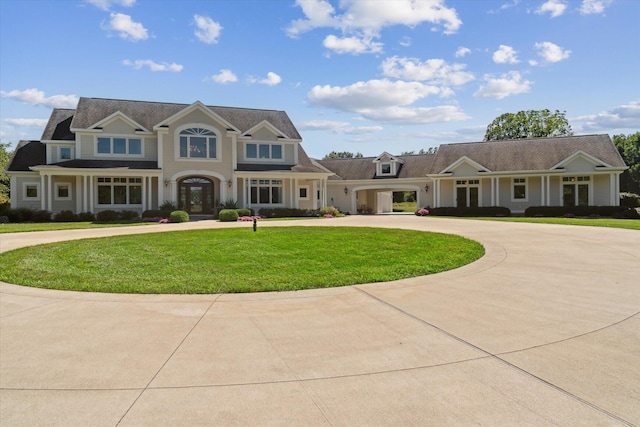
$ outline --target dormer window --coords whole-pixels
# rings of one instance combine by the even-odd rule
[[[385,152],[379,156],[372,162],[376,164],[376,177],[396,177],[401,169],[403,163],[402,159],[396,157],[390,154]]]
[[[392,170],[391,163],[382,163],[381,166],[381,174],[384,175],[390,175]]]

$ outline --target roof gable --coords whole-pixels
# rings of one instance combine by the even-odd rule
[[[239,132],[234,126],[215,112],[210,109],[199,101],[197,101],[158,123],[152,127],[156,130],[165,127],[174,122],[186,116],[195,111],[200,111],[212,119],[219,122],[230,131]]]
[[[373,163],[388,162],[394,162],[403,163],[402,159],[398,157],[394,156],[387,152],[384,152],[381,154],[373,160]]]
[[[582,150],[580,150],[563,160],[557,164],[551,167],[551,169],[560,169],[564,168],[571,163],[577,159],[583,159],[592,164],[596,167],[612,167],[612,166],[593,156],[587,153]]]
[[[107,117],[90,126],[90,130],[99,130],[118,120],[124,121],[127,124],[136,130],[136,132],[153,133],[126,115],[119,111],[116,111]],[[71,131],[76,132],[81,129],[76,129],[72,128]]]
[[[481,172],[488,172],[492,171],[488,168],[470,158],[465,155],[461,157],[453,163],[447,166],[447,167],[438,173],[442,173],[441,174],[454,172],[453,171],[463,165],[467,165],[476,171]]]
[[[246,131],[242,133],[242,136],[250,136],[255,133],[262,129],[266,129],[272,133],[279,138],[290,139],[285,133],[281,131],[272,124],[266,120],[262,120],[262,121]]]

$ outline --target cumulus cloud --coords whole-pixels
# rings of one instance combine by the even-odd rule
[[[329,35],[324,39],[323,44],[324,47],[333,51],[339,54],[352,54],[356,55],[364,53],[378,53],[382,52],[382,43],[376,42],[375,43],[371,37],[362,36],[340,37],[333,35]]]
[[[342,38],[334,35],[324,39],[324,46],[340,53],[376,53],[382,51],[382,43],[372,41],[380,38],[380,32],[383,28],[399,25],[414,27],[423,23],[428,23],[441,27],[445,34],[452,34],[457,32],[462,23],[454,9],[446,7],[443,0],[424,1],[402,0],[394,0],[392,7],[387,1],[371,1],[343,0],[339,4],[341,14],[326,0],[297,0],[296,4],[301,8],[305,18],[292,21],[286,31],[290,37],[298,37],[303,33],[319,28],[330,28],[342,30]]]
[[[473,74],[464,70],[467,66],[464,64],[447,64],[445,60],[441,59],[429,59],[423,62],[416,58],[406,58],[395,56],[386,59],[382,64],[381,67],[385,76],[407,80],[422,81],[428,81],[434,84],[459,86],[475,79]]]
[[[238,80],[237,76],[230,70],[228,69],[221,69],[219,73],[215,75],[213,75],[209,78],[214,82],[223,84],[237,82]]]
[[[184,66],[176,63],[165,63],[167,62],[158,63],[152,60],[138,60],[132,61],[127,59],[122,62],[124,66],[129,66],[137,70],[141,69],[146,66],[153,72],[165,71],[170,72],[181,72]]]
[[[106,11],[110,10],[112,5],[117,5],[127,7],[133,6],[136,2],[136,0],[85,0],[86,2]]]
[[[561,61],[568,58],[571,52],[570,50],[564,50],[559,46],[553,43],[549,42],[543,42],[537,43],[534,46],[539,56],[549,63],[553,63]]]
[[[282,81],[281,77],[277,74],[273,72],[267,72],[267,77],[258,81],[258,83],[270,86],[274,86],[278,84]]]
[[[31,88],[23,91],[15,90],[9,91],[11,92],[0,91],[2,97],[14,99],[32,105],[40,105],[52,108],[76,108],[79,98],[75,95],[54,95],[47,97],[44,92],[35,88]]]
[[[580,14],[599,14],[603,13],[606,8],[612,4],[612,0],[583,0],[582,4],[580,8]]]
[[[198,15],[194,15],[194,19],[197,29],[195,32],[196,37],[202,42],[208,44],[214,44],[218,42],[218,39],[223,28],[220,24],[212,20],[210,17]]]
[[[117,32],[118,36],[126,40],[135,41],[145,40],[149,38],[147,29],[140,23],[132,20],[131,16],[120,13],[111,13],[109,22],[102,27],[108,31],[112,31]]]
[[[463,57],[472,52],[471,51],[469,48],[464,47],[460,47],[456,50],[455,55],[455,57]]]
[[[21,118],[7,118],[2,121],[5,123],[12,126],[24,127],[43,128],[47,125],[48,119]]]
[[[506,63],[513,64],[519,62],[517,58],[517,52],[510,46],[504,45],[500,45],[498,50],[494,52],[492,57],[494,62],[499,64]]]
[[[583,122],[582,127],[584,131],[598,131],[620,129],[636,129],[640,128],[640,99],[614,108],[597,114],[578,117],[572,120],[575,122]]]
[[[551,18],[554,18],[560,16],[566,11],[567,5],[561,0],[549,0],[544,3],[537,9],[534,13],[541,14],[549,13]]]
[[[480,87],[478,91],[473,94],[474,98],[493,98],[502,99],[508,96],[529,92],[533,83],[528,80],[523,80],[519,72],[513,71],[496,78],[489,75],[485,75],[484,79],[486,83]]]
[[[385,129],[381,126],[351,126],[349,122],[322,120],[313,120],[311,121],[303,122],[297,125],[298,129],[309,131],[329,131],[335,134],[340,134],[359,135],[376,133]]]
[[[450,105],[445,106],[427,107],[410,107],[396,106],[378,109],[366,109],[361,112],[362,116],[367,119],[384,123],[395,124],[426,124],[440,122],[445,122],[460,121],[469,119],[470,117],[460,110],[458,106]]]

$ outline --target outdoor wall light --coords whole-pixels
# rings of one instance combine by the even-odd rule
[[[426,185],[425,186],[424,188],[426,193],[427,192],[429,191],[429,185],[428,184]]]
[[[346,187],[345,186],[344,190],[345,196],[348,192],[348,188]]]
[[[233,187],[232,186],[232,182],[233,181],[229,180],[227,182],[229,188]]]
[[[167,187],[170,182],[170,181],[169,179],[165,179],[164,182],[165,187]]]

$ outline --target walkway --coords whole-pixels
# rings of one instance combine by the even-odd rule
[[[0,283],[0,426],[60,425],[65,426],[251,425],[358,426],[387,425],[640,425],[640,232],[629,230],[403,216],[354,216],[320,221],[262,222],[260,226],[319,225],[393,227],[461,234],[484,243],[486,256],[474,263],[454,271],[396,282],[297,292],[226,295],[116,295],[41,290]],[[45,241],[177,229],[231,226],[211,221],[192,223],[110,229],[0,235],[0,251]]]

